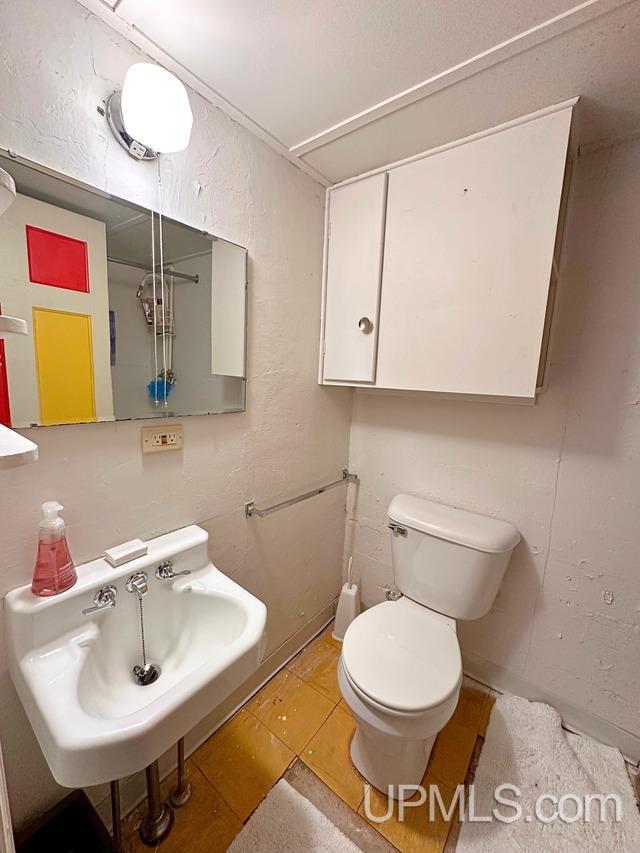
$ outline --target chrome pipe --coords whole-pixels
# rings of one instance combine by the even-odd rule
[[[170,805],[162,802],[160,787],[159,766],[157,760],[146,768],[147,796],[148,811],[139,829],[139,835],[144,844],[154,847],[166,838],[172,829],[174,817]]]
[[[179,807],[184,806],[190,798],[192,790],[191,785],[185,778],[185,763],[184,738],[181,738],[177,744],[178,757],[177,770],[177,780],[175,788],[172,791],[169,798],[172,806]]]
[[[118,853],[122,853],[123,849],[122,839],[121,808],[120,791],[119,780],[114,780],[110,784],[112,823],[112,835],[114,850]]]

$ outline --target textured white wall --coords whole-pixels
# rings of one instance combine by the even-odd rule
[[[334,598],[339,588],[344,531],[344,491],[336,490],[269,519],[244,520],[244,501],[281,498],[336,476],[347,461],[350,392],[316,385],[324,189],[192,92],[194,133],[189,150],[164,161],[167,214],[247,247],[250,259],[248,396],[247,413],[185,419],[185,452],[142,458],[139,422],[50,428],[30,432],[41,448],[38,464],[3,472],[0,484],[0,591],[31,579],[40,502],[53,497],[64,503],[71,550],[78,564],[100,554],[104,548],[137,536],[145,538],[197,521],[211,532],[211,554],[219,567],[264,600],[269,607],[268,650],[273,650]],[[155,166],[135,162],[116,144],[96,107],[121,84],[128,65],[143,58],[135,49],[72,0],[0,0],[0,49],[2,76],[0,91],[0,146],[149,207],[155,198]],[[9,680],[4,659],[0,653],[0,730],[16,822],[58,796]]]
[[[571,704],[640,736],[640,681],[637,674],[640,655],[640,312],[638,214],[638,187],[640,183],[640,143],[634,142],[579,159],[574,173],[561,275],[562,282],[549,388],[534,408],[471,402],[447,401],[424,396],[355,392],[349,467],[361,475],[360,492],[348,540],[354,541],[354,566],[362,578],[367,605],[381,600],[376,585],[392,581],[386,511],[393,494],[407,491],[512,521],[521,531],[524,539],[515,553],[492,612],[485,619],[459,625],[463,649],[474,670],[508,681],[514,675]]]

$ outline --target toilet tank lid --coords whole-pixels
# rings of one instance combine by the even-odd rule
[[[491,553],[503,553],[513,550],[520,540],[520,533],[511,523],[454,507],[449,506],[408,494],[400,494],[393,498],[388,510],[388,515],[391,520],[410,528],[438,538],[466,546],[476,550]]]

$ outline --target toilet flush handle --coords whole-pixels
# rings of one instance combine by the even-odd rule
[[[406,537],[407,535],[407,529],[398,524],[394,522],[388,523],[388,528],[392,531],[394,535],[398,535]]]
[[[396,601],[403,597],[401,592],[395,585],[395,584],[391,586],[387,584],[378,584],[377,587],[384,592],[385,597],[387,601]]]

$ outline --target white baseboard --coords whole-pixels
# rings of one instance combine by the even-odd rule
[[[636,766],[640,765],[640,737],[589,711],[577,707],[556,694],[530,682],[511,672],[490,662],[463,652],[463,663],[464,671],[468,676],[490,688],[502,693],[506,692],[532,700],[545,702],[553,707],[560,713],[564,727],[571,731],[591,737],[607,745],[617,747],[627,762]]]
[[[185,736],[185,752],[187,756],[192,753],[245,704],[281,669],[305,646],[327,626],[334,617],[337,599],[334,599],[304,626],[265,659],[250,679],[233,693]],[[124,779],[120,782],[122,816],[126,815],[138,805],[146,795],[145,773],[142,771]],[[101,818],[110,831],[112,827],[111,806],[109,794],[96,803],[95,796],[91,797]],[[163,780],[175,769],[177,761],[176,749],[172,749],[160,757],[160,775]]]

